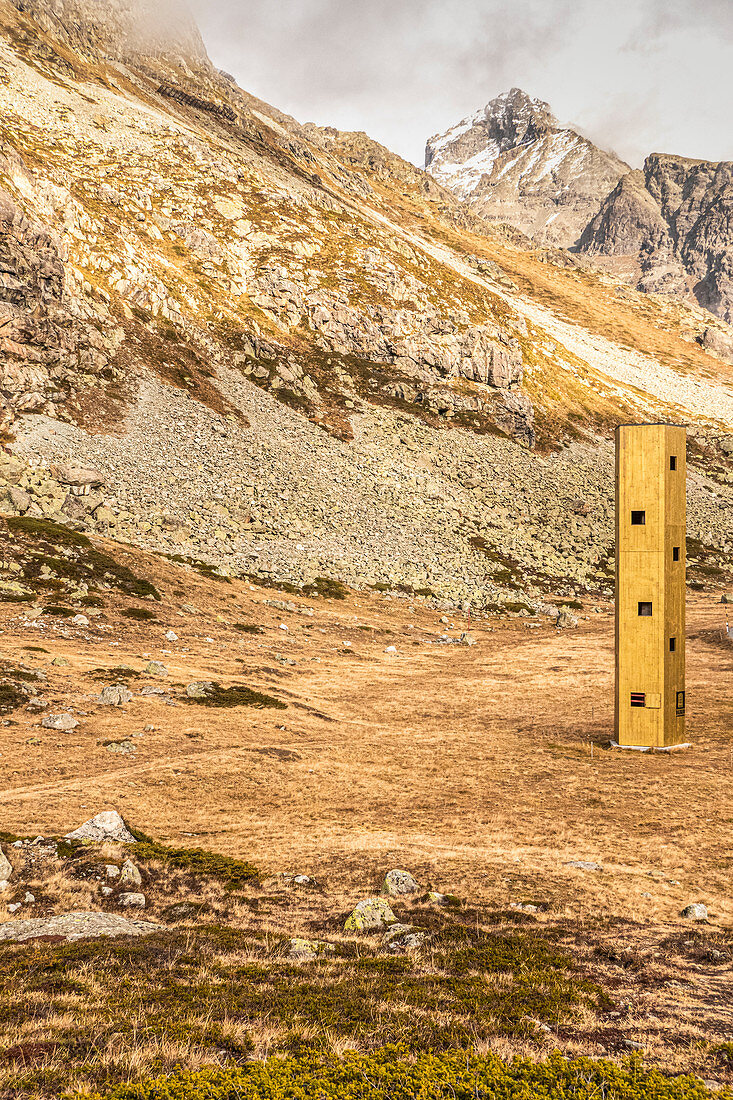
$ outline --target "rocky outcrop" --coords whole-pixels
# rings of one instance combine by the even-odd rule
[[[444,133],[428,139],[425,160],[426,170],[485,217],[510,224],[543,243],[565,247],[573,246],[607,194],[630,168],[612,153],[605,152],[574,130],[564,126],[554,117],[548,104],[514,87]]]
[[[622,179],[584,231],[577,249],[589,256],[631,260],[638,268],[636,280],[639,289],[689,298],[729,322],[733,320],[733,163],[716,163],[654,153],[645,160],[643,172],[633,172]]]

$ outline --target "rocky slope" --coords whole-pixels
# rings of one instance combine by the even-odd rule
[[[733,163],[698,161],[676,156],[653,154],[646,159],[643,172],[633,172],[622,179],[584,231],[578,249],[595,258],[613,258],[612,262],[628,260],[639,288],[678,295],[695,301],[726,321],[733,322]]]
[[[486,106],[445,132],[427,140],[425,169],[484,216],[513,225],[543,243],[565,247],[573,246],[609,192],[630,168],[612,153],[605,152],[574,130],[559,123],[548,104],[514,88],[490,101]]]
[[[491,228],[440,184],[364,136],[303,125],[250,96],[212,66],[190,25],[171,39],[142,38],[136,11],[114,0],[95,5],[93,19],[70,0],[0,0],[0,104],[4,118],[0,188],[0,390],[8,451],[0,472],[4,511],[57,519],[169,554],[204,559],[227,571],[264,574],[299,584],[325,574],[353,583],[411,587],[447,600],[491,604],[541,599],[549,586],[568,596],[584,586],[607,589],[612,485],[610,431],[619,419],[672,418],[691,422],[698,439],[690,500],[691,534],[723,557],[730,549],[732,372],[696,344],[711,326],[710,316],[625,291],[620,301],[613,281],[574,267],[566,252],[532,252],[522,237]],[[714,337],[726,343],[728,326],[712,324]]]

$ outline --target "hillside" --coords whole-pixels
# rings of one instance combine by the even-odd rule
[[[549,590],[570,598],[584,590],[610,592],[612,428],[623,419],[670,418],[691,424],[690,532],[715,568],[724,568],[731,552],[731,366],[699,345],[708,329],[727,339],[728,327],[700,311],[618,287],[612,278],[575,267],[565,252],[532,249],[523,237],[490,226],[425,174],[364,136],[302,125],[242,91],[212,66],[189,27],[182,40],[139,45],[133,9],[110,1],[85,22],[83,7],[2,2],[3,236],[2,398],[10,453],[2,461],[4,507],[8,512],[62,520],[137,545],[299,585],[325,575],[356,585],[407,586],[437,599],[495,606],[526,601],[541,608]]]

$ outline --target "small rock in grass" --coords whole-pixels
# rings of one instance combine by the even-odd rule
[[[79,723],[71,714],[65,713],[61,714],[50,714],[43,718],[41,724],[43,728],[65,732],[69,732],[78,727]]]
[[[172,630],[168,630],[165,635],[165,639],[170,642],[175,642],[179,640],[177,634]]]
[[[396,869],[388,872],[385,877],[382,888],[382,893],[392,896],[407,895],[416,894],[421,892],[421,888],[419,884],[409,872],[402,870]]]
[[[21,907],[21,902],[12,903],[7,906],[8,912],[12,914],[18,911]]]
[[[142,876],[138,868],[131,860],[127,859],[123,864],[119,877],[120,884],[127,886],[138,886],[142,885]]]
[[[603,866],[594,861],[574,860],[566,861],[565,866],[572,867],[587,871],[603,871]]]
[[[167,666],[161,662],[152,660],[146,664],[144,671],[151,675],[163,677],[167,677],[169,673]]]
[[[86,627],[90,625],[90,621],[85,615],[81,614],[76,614],[71,620],[72,624],[82,627]]]
[[[397,651],[396,646],[391,645],[391,646],[386,647],[384,651],[386,653],[396,653]]]
[[[427,932],[411,925],[398,923],[391,926],[382,937],[382,945],[391,951],[395,951],[420,948],[429,937]]]
[[[684,918],[694,920],[707,920],[708,916],[708,911],[706,906],[701,903],[691,903],[682,910],[681,915]]]
[[[98,698],[99,704],[113,706],[121,706],[131,701],[133,696],[125,684],[115,684],[105,687]]]
[[[101,888],[101,892],[102,896],[106,897],[111,896],[113,892],[113,888],[104,884]]]
[[[119,741],[111,741],[106,743],[104,747],[109,752],[115,754],[127,755],[132,753],[135,751],[135,747],[132,741],[128,739],[126,739]]]
[[[136,839],[129,830],[120,814],[114,810],[100,812],[73,831],[65,835],[65,840],[86,840],[95,842],[108,841],[116,841],[128,843],[136,843]]]
[[[461,645],[468,646],[472,646],[476,645],[476,640],[474,635],[468,632],[463,632],[460,637],[459,641]]]
[[[144,894],[137,892],[126,892],[118,895],[118,902],[121,907],[128,908],[145,908],[146,904],[146,900]]]
[[[115,865],[109,864],[105,866],[105,874],[106,878],[110,880],[117,879],[120,875],[120,869]]]
[[[24,904],[31,904],[35,903],[36,899],[34,895],[30,892],[26,890],[24,897]]]
[[[360,901],[346,920],[344,927],[346,931],[370,931],[383,929],[396,922],[396,918],[387,901],[381,897],[372,897]]]
[[[0,846],[0,881],[7,881],[11,876],[13,872],[13,868],[10,862],[5,855]]]
[[[447,895],[434,891],[428,892],[428,901],[435,905],[446,907],[460,907],[462,904],[461,899],[454,895]]]
[[[65,658],[61,656],[58,656],[51,659],[51,665],[61,667],[69,667],[69,661]]]
[[[312,961],[326,954],[334,952],[335,949],[333,945],[324,941],[312,940],[296,937],[290,939],[289,943],[288,958],[295,960],[306,961]]]
[[[204,698],[214,690],[215,686],[213,682],[209,681],[202,681],[200,682],[192,682],[187,685],[186,690],[186,695],[190,698]]]

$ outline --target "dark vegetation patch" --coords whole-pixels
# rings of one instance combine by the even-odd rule
[[[197,876],[214,879],[224,884],[229,889],[237,889],[248,884],[256,884],[259,879],[259,872],[254,866],[242,860],[197,848],[191,849],[166,846],[136,829],[131,830],[138,842],[130,849],[135,861],[158,861]]]
[[[347,598],[349,590],[343,583],[335,579],[326,577],[318,577],[312,582],[303,586],[299,586],[294,583],[260,576],[256,574],[246,574],[246,578],[252,583],[260,587],[272,588],[294,595],[304,596],[310,598],[319,597],[327,599],[335,599],[342,600]]]
[[[236,684],[226,688],[222,687],[218,682],[213,682],[204,695],[197,697],[184,696],[184,701],[191,704],[196,704],[208,707],[225,708],[244,706],[260,708],[286,709],[287,704],[269,695],[249,689],[246,685]]]
[[[87,606],[97,606],[88,601],[99,599],[94,590],[99,585],[116,589],[124,595],[137,599],[150,598],[160,600],[160,594],[152,582],[138,576],[127,566],[118,561],[109,553],[96,549],[86,535],[51,521],[23,516],[9,516],[0,528],[0,552],[3,558],[12,560],[22,567],[17,579],[37,593],[48,592],[54,593],[83,584],[88,585],[89,593],[83,597]],[[55,609],[65,607],[58,602],[48,606]],[[55,610],[48,613],[66,613]]]
[[[148,608],[138,607],[131,607],[123,609],[122,615],[127,618],[137,621],[156,621],[157,618],[155,612]]]
[[[91,670],[89,673],[94,679],[108,682],[115,683],[132,678],[139,678],[142,674],[141,672],[128,666],[114,666],[109,668],[99,667]]]
[[[73,617],[75,614],[74,610],[61,605],[48,605],[43,608],[44,613],[58,617],[65,618]]]
[[[213,564],[197,559],[188,557],[178,554],[168,555],[169,560],[179,563],[187,565],[209,579],[213,579],[228,584],[232,583],[230,578],[221,574]]]
[[[237,623],[233,624],[233,629],[234,629],[241,633],[256,635],[264,633],[264,628],[258,625],[241,623]]]
[[[428,598],[436,596],[433,590],[427,587],[415,588],[407,584],[401,583],[377,582],[369,586],[372,590],[383,593],[399,592],[409,596],[422,596]]]

